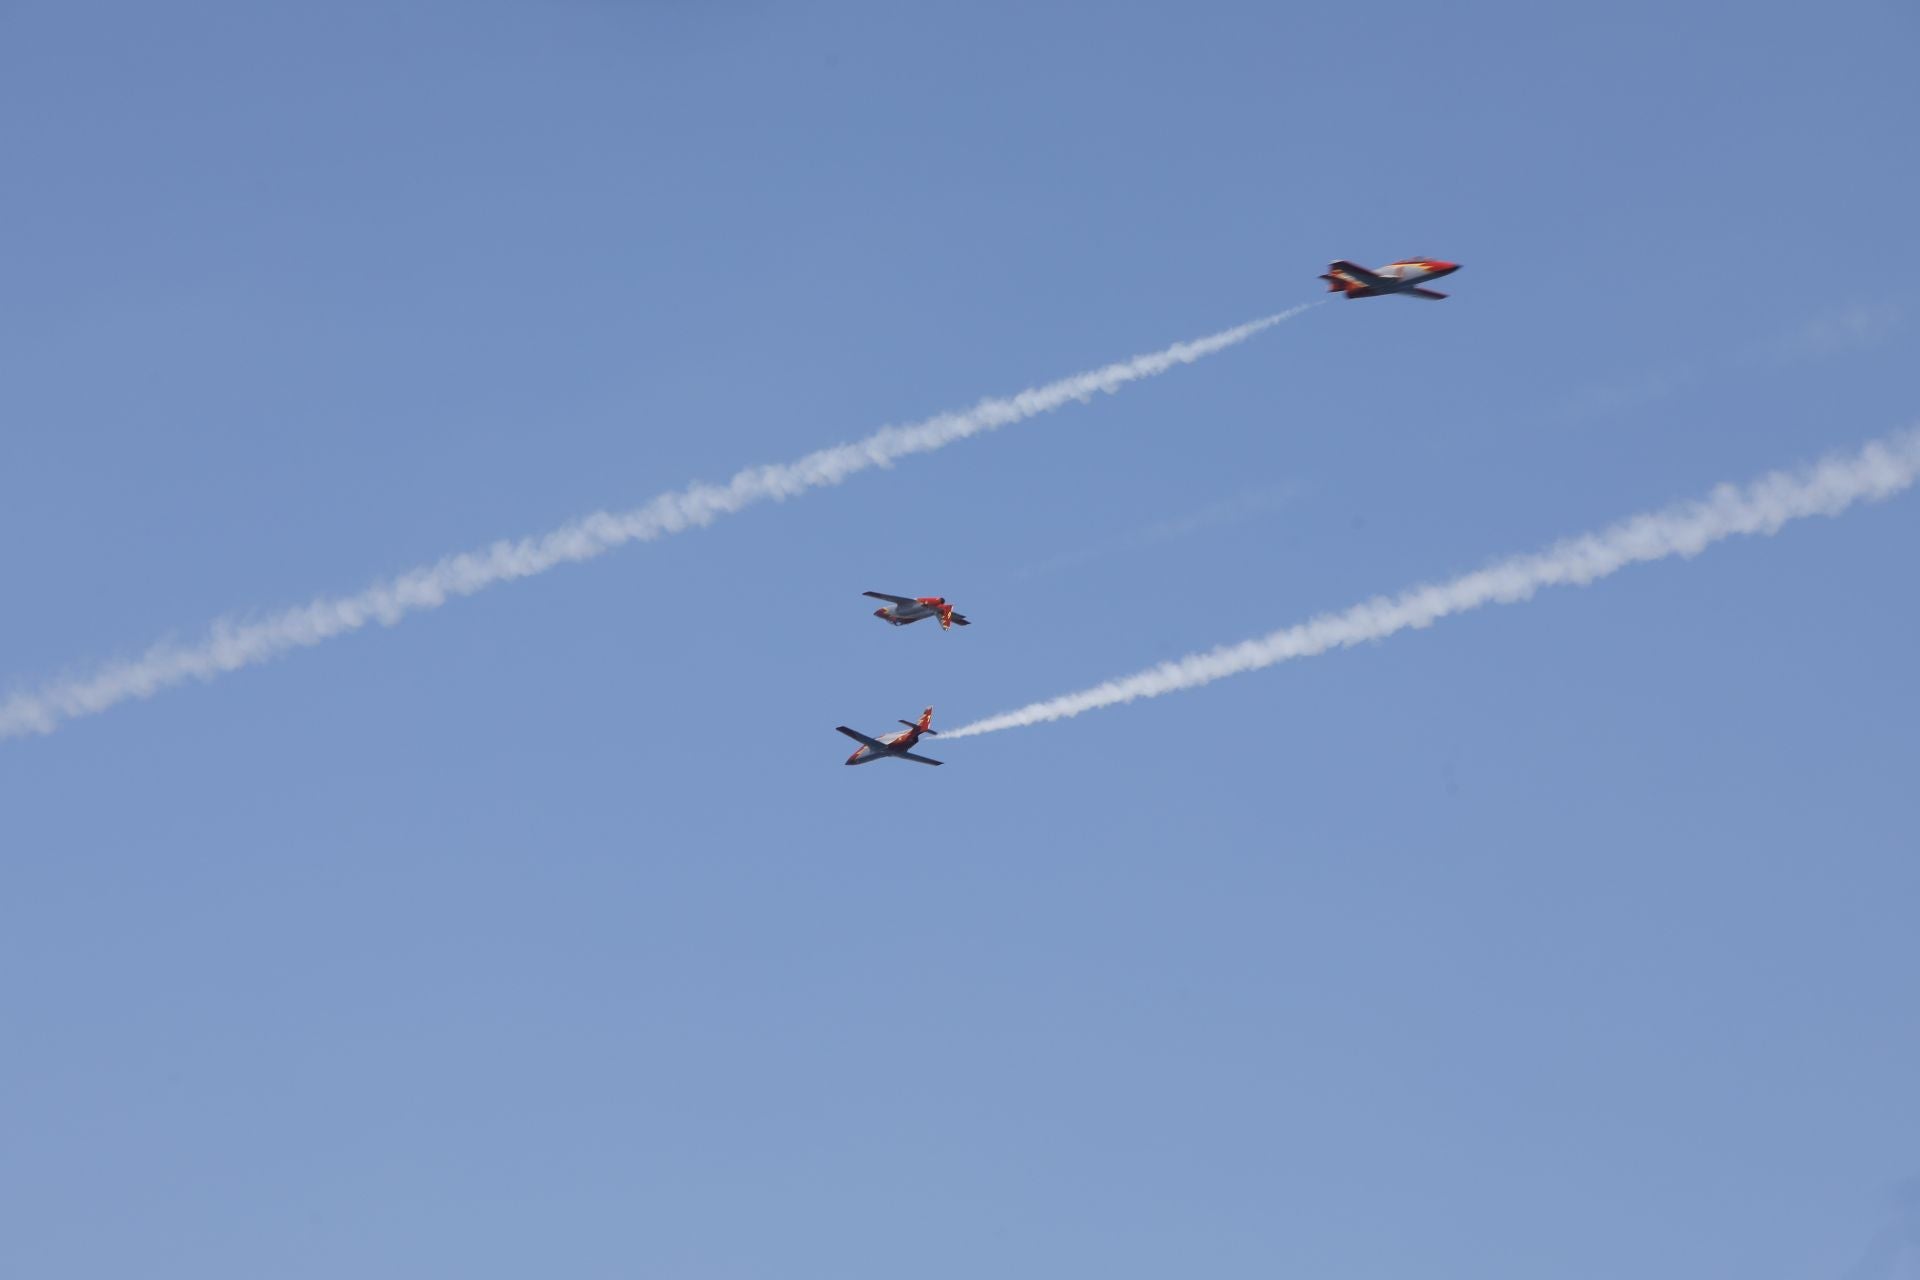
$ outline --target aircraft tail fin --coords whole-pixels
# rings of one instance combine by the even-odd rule
[[[939,736],[939,732],[920,724],[902,719],[897,721],[910,729],[915,729],[927,736]]]
[[[1319,277],[1328,282],[1329,292],[1343,294],[1349,298],[1375,296],[1376,290],[1365,284],[1330,272]]]

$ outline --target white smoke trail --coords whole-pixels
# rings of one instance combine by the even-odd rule
[[[1446,582],[1418,587],[1393,597],[1381,597],[1252,640],[1175,660],[1083,690],[942,732],[945,739],[966,737],[1075,716],[1087,711],[1197,687],[1222,678],[1382,638],[1484,605],[1523,602],[1545,586],[1588,584],[1630,565],[1675,556],[1692,557],[1719,540],[1742,534],[1770,535],[1789,521],[1813,515],[1837,515],[1858,501],[1880,501],[1913,485],[1920,476],[1920,429],[1909,429],[1870,443],[1854,454],[1831,457],[1803,470],[1773,472],[1744,486],[1723,484],[1702,499],[1630,518],[1604,530],[1557,543],[1543,552],[1513,558]]]
[[[388,625],[499,583],[538,574],[564,563],[592,559],[629,542],[648,541],[702,525],[765,500],[784,500],[817,488],[837,485],[852,475],[1089,399],[1225,350],[1313,307],[1316,301],[1168,348],[908,425],[888,426],[859,441],[817,451],[790,463],[744,469],[724,485],[697,484],[622,513],[596,513],[544,534],[455,555],[375,584],[354,595],[319,599],[257,621],[217,620],[195,644],[158,644],[136,659],[107,665],[87,676],[58,680],[0,701],[0,739],[51,732],[67,720],[99,713],[127,699],[142,698],[192,679],[204,681],[378,622]]]

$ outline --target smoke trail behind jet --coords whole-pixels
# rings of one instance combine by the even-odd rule
[[[1627,519],[1604,530],[1563,541],[1539,553],[1512,558],[1443,583],[1420,586],[1393,597],[1381,597],[1249,641],[1174,660],[1125,677],[946,731],[945,738],[967,737],[1071,717],[1092,710],[1198,687],[1222,678],[1382,638],[1486,605],[1520,603],[1547,586],[1586,585],[1632,564],[1697,554],[1718,541],[1737,535],[1771,535],[1790,521],[1814,515],[1836,516],[1857,502],[1883,500],[1912,486],[1920,473],[1920,429],[1909,429],[1869,443],[1853,454],[1833,456],[1801,470],[1773,472],[1743,486],[1723,484],[1701,499]]]
[[[767,500],[779,501],[840,483],[850,476],[1092,398],[1231,348],[1317,304],[1305,304],[1216,333],[1017,393],[906,425],[888,426],[859,441],[827,448],[788,463],[744,469],[723,485],[696,484],[622,513],[599,512],[537,536],[499,543],[411,570],[352,595],[319,599],[256,621],[218,620],[197,643],[156,645],[137,659],[105,665],[89,675],[55,681],[0,701],[0,739],[51,732],[65,721],[99,713],[131,698],[144,698],[189,680],[207,680],[364,627],[374,621],[390,626],[407,616],[507,581],[539,574],[564,563],[593,559],[624,544],[671,535]]]

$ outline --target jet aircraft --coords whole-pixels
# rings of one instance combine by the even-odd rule
[[[1441,278],[1458,270],[1458,264],[1437,260],[1399,260],[1375,271],[1344,260],[1335,260],[1320,278],[1329,282],[1329,291],[1344,293],[1348,299],[1400,294],[1436,300],[1448,297],[1445,293],[1421,287],[1424,283]]]
[[[862,744],[844,763],[849,766],[863,764],[882,759],[899,759],[937,766],[944,762],[914,754],[910,750],[922,735],[939,736],[929,727],[933,708],[927,707],[918,723],[900,720],[907,730],[887,734],[875,739],[843,725],[836,727],[838,732]]]
[[[906,598],[872,591],[862,592],[867,597],[890,602],[893,608],[884,607],[874,610],[874,615],[894,626],[907,625],[929,617],[939,616],[943,631],[954,625],[970,626],[968,618],[955,612],[953,606],[947,603],[943,597]]]

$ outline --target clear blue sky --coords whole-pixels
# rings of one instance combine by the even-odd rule
[[[1334,303],[1190,370],[880,473],[0,747],[0,1274],[25,1277],[953,1277],[1885,1280],[1919,1274],[1894,1187],[1920,1169],[1918,498],[1183,695],[943,747],[946,769],[846,768],[837,722],[878,730],[932,702],[954,724],[1435,577],[1914,422],[1920,22],[1911,5],[734,5],[573,0],[297,5],[17,1],[0,6],[0,686],[12,688],[429,560],[1208,332],[1314,297],[1325,260],[1433,255],[1465,263],[1445,304]],[[978,625],[890,630],[869,618],[863,589],[951,596]]]

